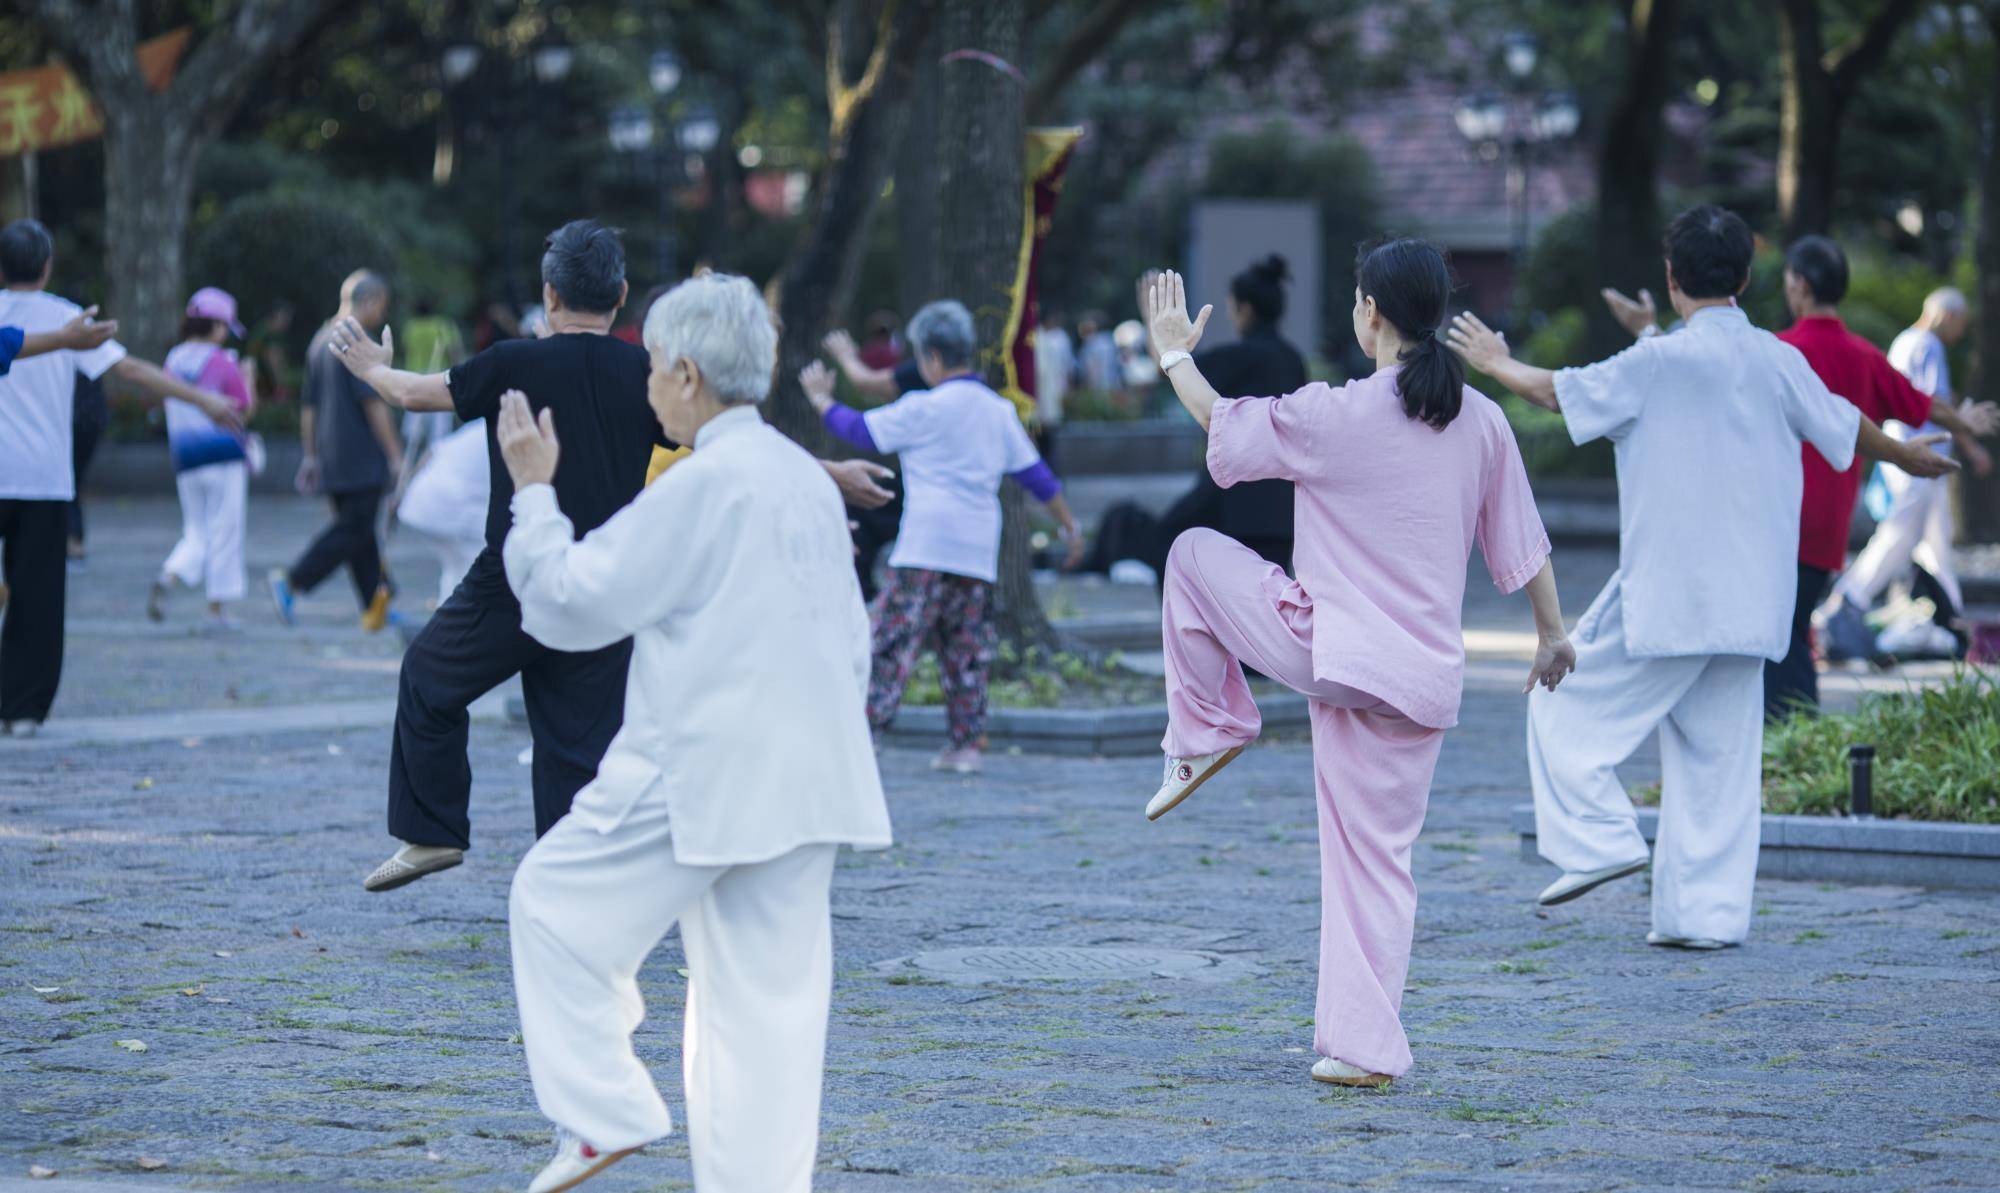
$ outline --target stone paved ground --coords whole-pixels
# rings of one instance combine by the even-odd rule
[[[1518,859],[1504,812],[1524,791],[1519,705],[1501,665],[1483,668],[1444,755],[1428,826],[1414,853],[1422,900],[1406,1010],[1418,1068],[1386,1093],[1339,1091],[1308,1081],[1318,861],[1305,747],[1268,743],[1159,825],[1139,817],[1155,763],[999,757],[981,778],[939,780],[909,751],[884,759],[900,844],[842,860],[835,891],[837,969],[819,1185],[827,1190],[1399,1188],[1876,1190],[2000,1185],[1999,904],[1991,895],[1762,883],[1751,944],[1707,957],[1645,948],[1646,894],[1637,880],[1544,914],[1530,900],[1550,873]],[[385,897],[363,894],[358,879],[380,856],[385,729],[319,713],[393,695],[394,645],[350,632],[344,592],[315,599],[304,632],[285,635],[253,606],[244,639],[226,644],[131,624],[141,580],[173,532],[169,507],[140,502],[99,511],[99,556],[71,599],[78,623],[60,717],[145,713],[115,745],[0,743],[0,1190],[42,1165],[68,1181],[198,1188],[522,1188],[547,1148],[516,1043],[504,917],[508,875],[532,833],[519,729],[489,719],[475,729],[477,848],[464,868]],[[1205,951],[1232,962],[1224,979],[951,984],[883,964],[922,950],[991,945],[1157,946]],[[678,1105],[679,948],[670,940],[643,976],[652,1014],[637,1043]],[[686,1187],[688,1165],[678,1136],[612,1171],[605,1190]],[[311,513],[284,503],[259,507],[252,562],[278,560]],[[1566,555],[1573,613],[1608,564],[1586,552]],[[1519,629],[1526,612],[1479,595],[1474,622]],[[247,706],[211,736],[186,731],[190,711]],[[412,588],[429,575],[419,550],[396,549]]]

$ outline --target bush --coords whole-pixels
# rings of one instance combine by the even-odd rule
[[[1848,746],[1868,743],[1876,748],[1873,801],[1878,816],[2000,824],[2000,680],[1993,671],[1961,666],[1943,687],[1865,696],[1856,713],[1793,718],[1765,730],[1763,804],[1768,812],[1832,815],[1847,811],[1849,786]]]
[[[200,238],[192,257],[190,284],[220,286],[235,295],[247,324],[287,302],[296,310],[292,331],[300,348],[324,318],[333,312],[342,280],[356,268],[368,267],[395,278],[394,250],[386,239],[344,207],[302,195],[263,192],[231,202]]]

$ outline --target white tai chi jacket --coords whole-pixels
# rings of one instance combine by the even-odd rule
[[[1674,333],[1648,337],[1605,361],[1555,373],[1555,390],[1568,432],[1578,446],[1603,436],[1615,443],[1620,509],[1619,586],[1626,646],[1632,658],[1730,654],[1782,659],[1788,650],[1797,583],[1796,564],[1803,482],[1800,444],[1809,443],[1837,470],[1852,463],[1861,416],[1854,405],[1830,393],[1797,350],[1752,323],[1734,306],[1700,308]]]
[[[521,488],[511,500],[514,523],[504,545],[505,570],[521,605],[524,631],[552,649],[583,652],[633,638],[623,724],[573,815],[592,815],[600,832],[611,832],[656,784],[668,805],[674,858],[687,865],[757,864],[816,842],[886,849],[892,838],[865,710],[871,636],[853,565],[844,509],[832,479],[814,459],[746,407],[728,410],[699,429],[692,454],[580,542],[547,484]]]

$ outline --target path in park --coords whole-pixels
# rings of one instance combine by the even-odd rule
[[[2000,994],[2000,899],[1948,892],[1761,883],[1751,944],[1712,956],[1647,949],[1645,888],[1637,879],[1546,914],[1530,902],[1550,871],[1519,859],[1504,813],[1524,795],[1520,702],[1497,672],[1476,685],[1445,751],[1428,825],[1414,852],[1422,903],[1405,1009],[1418,1067],[1386,1093],[1339,1091],[1308,1081],[1318,861],[1305,746],[1271,742],[1158,825],[1139,816],[1158,763],[997,757],[982,778],[937,778],[912,751],[884,758],[899,844],[889,852],[843,856],[835,888],[837,972],[818,1187],[831,1190],[1324,1188],[1349,1184],[1510,1189],[1991,1187],[2000,1152],[1994,1009]],[[385,853],[381,796],[396,648],[350,630],[349,594],[328,588],[289,635],[253,605],[242,637],[224,643],[135,622],[143,578],[174,533],[172,506],[141,501],[97,509],[98,559],[76,581],[71,666],[51,736],[28,746],[0,739],[0,1187],[521,1188],[545,1155],[549,1131],[534,1109],[517,1040],[504,922],[508,876],[532,834],[520,729],[490,717],[474,733],[476,848],[463,868],[388,896],[365,895],[358,880]],[[1004,964],[1068,946],[1097,966],[1152,948],[1194,954],[1184,976],[957,982],[906,961],[923,952]],[[680,950],[669,940],[642,977],[652,1013],[637,1042],[679,1110]],[[686,1142],[678,1135],[607,1175],[605,1190],[686,1187]],[[253,563],[281,559],[313,515],[293,502],[255,511]],[[1572,614],[1609,565],[1602,552],[1565,552]],[[1521,629],[1526,610],[1480,593],[1476,624]],[[405,542],[395,552],[412,589],[430,572]],[[60,1174],[29,1185],[33,1164]]]

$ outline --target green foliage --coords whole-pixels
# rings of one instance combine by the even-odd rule
[[[1871,743],[1875,748],[1873,803],[1878,816],[2000,824],[2000,690],[2000,677],[1990,670],[1964,666],[1940,687],[1865,696],[1856,712],[1812,717],[1797,716],[1766,729],[1764,745],[1764,807],[1775,813],[1840,814],[1847,810],[1849,785],[1848,746]]]
[[[218,285],[235,295],[242,310],[253,318],[289,302],[298,314],[293,326],[307,333],[332,311],[342,280],[356,268],[371,267],[396,277],[391,244],[368,224],[340,205],[307,196],[270,192],[241,198],[230,204],[201,236],[192,257],[191,277],[201,285]]]

